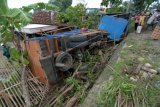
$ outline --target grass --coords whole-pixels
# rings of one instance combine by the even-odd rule
[[[129,107],[130,107],[133,103],[134,107],[156,107],[159,102],[160,98],[159,96],[160,94],[160,87],[157,87],[156,84],[155,79],[154,81],[150,81],[139,83],[132,82],[131,80],[126,77],[128,76],[116,74],[114,76],[115,79],[109,83],[107,83],[103,89],[98,95],[98,102],[101,107],[114,107],[117,103],[121,103],[120,106],[115,106],[118,107],[123,107],[126,105]]]
[[[128,38],[124,47],[120,53],[120,57],[118,61],[113,64],[112,67],[113,75],[112,73],[113,79],[110,83],[106,83],[103,89],[97,96],[98,105],[102,107],[123,107],[127,105],[127,107],[129,107],[133,105],[133,107],[156,107],[159,105],[160,97],[160,78],[157,74],[154,78],[146,80],[135,82],[131,81],[130,79],[131,75],[124,73],[124,71],[134,70],[133,67],[137,67],[138,64],[142,64],[149,63],[156,69],[160,67],[160,49],[157,47],[153,47],[152,42],[151,40],[138,37],[135,37],[131,36],[133,37],[128,37]]]
[[[135,24],[134,26],[134,20],[131,20],[131,21],[128,31],[129,33],[134,32],[134,28]]]
[[[76,95],[80,101],[83,98],[83,96],[81,96],[84,89],[85,87],[84,87],[84,83],[81,81],[73,77],[70,77],[66,79],[66,84],[69,84],[69,85],[74,85],[75,88],[72,90],[72,93],[70,97],[72,97],[73,95]],[[74,94],[72,95],[72,94]]]
[[[69,85],[74,85],[74,87],[71,92],[67,93],[67,94],[65,98],[63,97],[59,98],[58,101],[55,106],[57,107],[61,107],[64,106],[64,103],[62,102],[67,101],[74,96],[76,96],[78,99],[78,103],[79,103],[83,102],[85,98],[87,93],[87,88],[89,87],[86,87],[86,84],[89,83],[90,83],[90,84],[94,82],[96,78],[95,77],[96,73],[95,75],[93,71],[92,73],[92,70],[94,66],[96,63],[97,62],[101,61],[101,56],[97,55],[92,55],[88,52],[87,52],[82,61],[83,61],[80,67],[80,69],[85,70],[85,76],[87,79],[87,81],[83,81],[75,77],[71,76],[65,79],[65,83]],[[79,66],[78,64],[77,66]]]
[[[79,67],[80,69],[78,70],[81,70],[85,72],[85,74],[82,73],[82,76],[86,77],[86,79],[88,80],[84,81],[75,77],[69,77],[65,79],[65,83],[69,85],[74,85],[74,87],[72,91],[67,94],[67,98],[66,96],[65,99],[60,99],[60,103],[56,103],[59,105],[64,106],[62,102],[61,104],[61,101],[66,101],[70,99],[71,97],[76,96],[78,98],[78,102],[79,104],[83,102],[87,94],[88,90],[88,88],[92,86],[97,77],[97,75],[98,75],[100,71],[94,72],[93,71],[93,67],[94,69],[95,65],[98,61],[99,64],[102,60],[102,58],[104,62],[105,59],[102,57],[105,56],[106,52],[108,53],[108,52],[112,50],[110,49],[99,49],[98,52],[96,50],[95,52],[99,53],[99,50],[103,51],[103,55],[96,54],[90,54],[87,50],[85,56],[83,57],[81,66]],[[78,66],[80,65],[75,65]]]
[[[128,64],[130,63],[134,64],[136,63],[141,64],[139,63],[145,64],[143,63],[148,63],[152,64],[155,68],[158,68],[160,63],[160,59],[158,58],[160,55],[160,49],[157,47],[153,47],[152,42],[151,40],[146,39],[142,40],[144,39],[135,39],[134,37],[130,37],[127,41],[126,46],[126,48],[125,48],[121,51],[120,58]]]

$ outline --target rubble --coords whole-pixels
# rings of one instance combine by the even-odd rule
[[[141,80],[145,80],[153,78],[154,76],[158,74],[158,71],[154,69],[152,65],[148,63],[143,64],[145,65],[139,64],[136,69],[137,70],[135,70],[132,72],[131,73],[135,75],[133,76],[131,76],[130,79],[131,80],[135,82],[136,82],[140,79]]]

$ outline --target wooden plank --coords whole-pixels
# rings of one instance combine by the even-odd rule
[[[56,52],[60,52],[58,42],[58,38],[55,38],[54,41],[55,45],[54,43],[55,47]]]
[[[107,32],[106,31],[94,30],[93,31],[87,32],[80,33],[85,36],[89,36],[101,33],[102,34],[107,34]]]
[[[0,93],[0,94],[5,101],[7,103],[8,107],[14,107],[12,103],[8,94],[4,93]]]
[[[51,51],[49,41],[49,39],[45,40],[47,47],[48,52],[49,50],[49,55],[51,55]]]

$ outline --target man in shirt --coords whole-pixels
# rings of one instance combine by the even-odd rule
[[[139,24],[140,19],[140,15],[138,14],[134,17],[135,23],[135,31],[136,31]]]
[[[7,47],[3,44],[1,44],[2,48],[3,55],[9,60],[10,58],[9,48]]]

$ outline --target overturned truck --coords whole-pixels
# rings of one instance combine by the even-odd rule
[[[25,47],[28,53],[29,58],[30,62],[30,66],[31,70],[35,77],[38,77],[40,82],[44,83],[44,84],[48,83],[52,85],[57,83],[58,81],[62,79],[62,76],[58,74],[64,72],[65,72],[73,68],[73,64],[82,58],[86,50],[90,48],[95,46],[96,47],[95,43],[102,41],[109,41],[107,40],[115,41],[119,41],[122,39],[128,28],[128,24],[129,24],[127,19],[117,17],[118,15],[114,16],[115,15],[107,15],[103,16],[99,24],[99,26],[97,30],[89,29],[75,29],[74,27],[68,26],[47,25],[41,24],[32,24],[28,25],[22,29],[20,33],[26,33],[28,38],[25,41]]]

